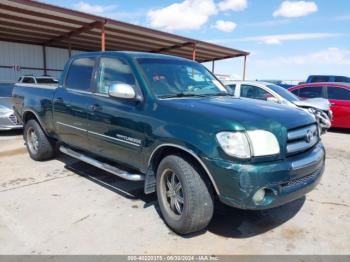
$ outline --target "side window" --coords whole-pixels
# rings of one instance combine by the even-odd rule
[[[306,86],[308,87],[301,88],[299,92],[299,96],[305,98],[312,98],[323,97],[323,92],[322,94],[323,88],[322,86]]]
[[[236,89],[236,84],[229,84],[225,86],[229,89],[230,93],[234,94]]]
[[[109,88],[112,84],[121,83],[129,84],[135,88],[136,83],[134,75],[133,76],[132,71],[128,64],[122,60],[115,58],[101,57],[100,62],[99,71],[97,79],[97,85],[96,92],[98,93],[107,94]]]
[[[312,83],[319,82],[329,82],[329,77],[327,76],[314,76],[312,77],[310,82]]]
[[[350,100],[350,90],[344,88],[329,86],[327,88],[328,95],[328,99],[341,100]]]
[[[350,81],[350,79],[348,77],[340,76],[335,76],[334,78],[334,82],[344,82],[345,84],[345,82],[349,83]]]
[[[261,88],[257,87],[258,86],[247,85],[243,84],[242,86],[241,84],[241,92],[240,96],[249,98],[263,100],[267,100],[267,98],[271,96],[270,94]]]
[[[35,83],[34,78],[30,77],[24,77],[22,83]]]
[[[93,58],[78,58],[71,63],[66,80],[65,84],[67,88],[80,90],[84,91],[88,91],[91,90],[91,81],[94,67],[95,59]]]

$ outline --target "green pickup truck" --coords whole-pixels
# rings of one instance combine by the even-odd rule
[[[143,181],[145,194],[156,192],[161,213],[168,226],[178,233],[185,234],[201,230],[206,227],[212,218],[216,199],[232,207],[255,210],[276,207],[302,197],[316,186],[324,170],[325,162],[325,151],[320,139],[315,120],[311,115],[301,110],[262,101],[233,97],[225,88],[204,66],[186,59],[165,55],[135,52],[93,52],[74,55],[67,63],[58,86],[43,86],[17,85],[13,90],[14,111],[24,126],[24,137],[31,159],[42,161],[54,157],[55,148],[66,154],[128,180]]]

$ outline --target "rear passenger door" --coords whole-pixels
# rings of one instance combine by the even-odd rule
[[[53,114],[56,127],[56,132],[58,135],[60,140],[68,145],[79,149],[88,150],[87,131],[88,125],[87,121],[88,115],[88,105],[92,105],[92,96],[94,72],[96,59],[91,57],[79,57],[72,61],[69,67],[67,75],[63,86],[58,87],[56,90],[53,101]]]
[[[333,113],[333,117],[332,126],[337,127],[350,128],[350,90],[345,88],[334,86],[327,86],[327,94],[328,98],[331,103],[331,108]]]

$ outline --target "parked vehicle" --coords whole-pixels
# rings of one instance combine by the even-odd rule
[[[52,85],[56,85],[58,84],[58,80],[50,76],[39,76],[39,77],[31,75],[26,75],[28,76],[23,76],[19,78],[18,82],[20,83],[33,84],[41,84],[48,85],[48,84]]]
[[[333,113],[332,127],[343,128],[350,128],[350,83],[332,83],[316,83],[304,84],[296,86],[288,90],[303,99],[317,98],[321,97],[329,100],[331,104],[331,109]]]
[[[319,136],[316,121],[311,115],[303,111],[277,104],[234,98],[221,83],[202,65],[190,60],[171,56],[149,53],[127,52],[92,52],[75,55],[68,61],[58,88],[47,86],[16,86],[13,95],[16,113],[25,125],[24,137],[30,156],[35,160],[45,160],[54,157],[54,145],[58,144],[62,152],[128,180],[143,181],[145,194],[157,192],[159,207],[165,222],[177,233],[184,234],[204,229],[211,220],[214,210],[214,197],[229,205],[244,209],[264,209],[279,206],[301,197],[314,188],[321,178],[325,164],[325,152]]]
[[[11,83],[0,83],[0,131],[7,130],[19,129],[23,126],[19,124],[13,110],[12,99],[12,92],[14,85]]]
[[[270,83],[280,86],[287,89],[294,86],[296,85],[286,83],[285,81],[279,80],[256,80],[260,82]]]
[[[319,98],[313,98],[305,100],[298,99],[298,97],[282,87],[274,84],[262,82],[250,81],[231,81],[229,82],[224,82],[226,85],[236,97],[243,97],[255,99],[262,100],[283,104],[288,106],[301,108],[310,113],[315,117],[319,126],[321,134],[325,133],[331,126],[332,114],[330,107],[330,103],[327,99]]]
[[[337,82],[350,83],[350,78],[345,76],[329,75],[310,75],[307,79],[305,83],[309,83],[324,82]]]

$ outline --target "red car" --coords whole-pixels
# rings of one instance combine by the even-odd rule
[[[319,97],[324,98],[329,100],[331,104],[331,109],[333,113],[332,127],[345,128],[350,128],[350,83],[328,83],[311,83],[298,85],[288,89],[290,91],[296,95],[302,98],[306,99]]]

